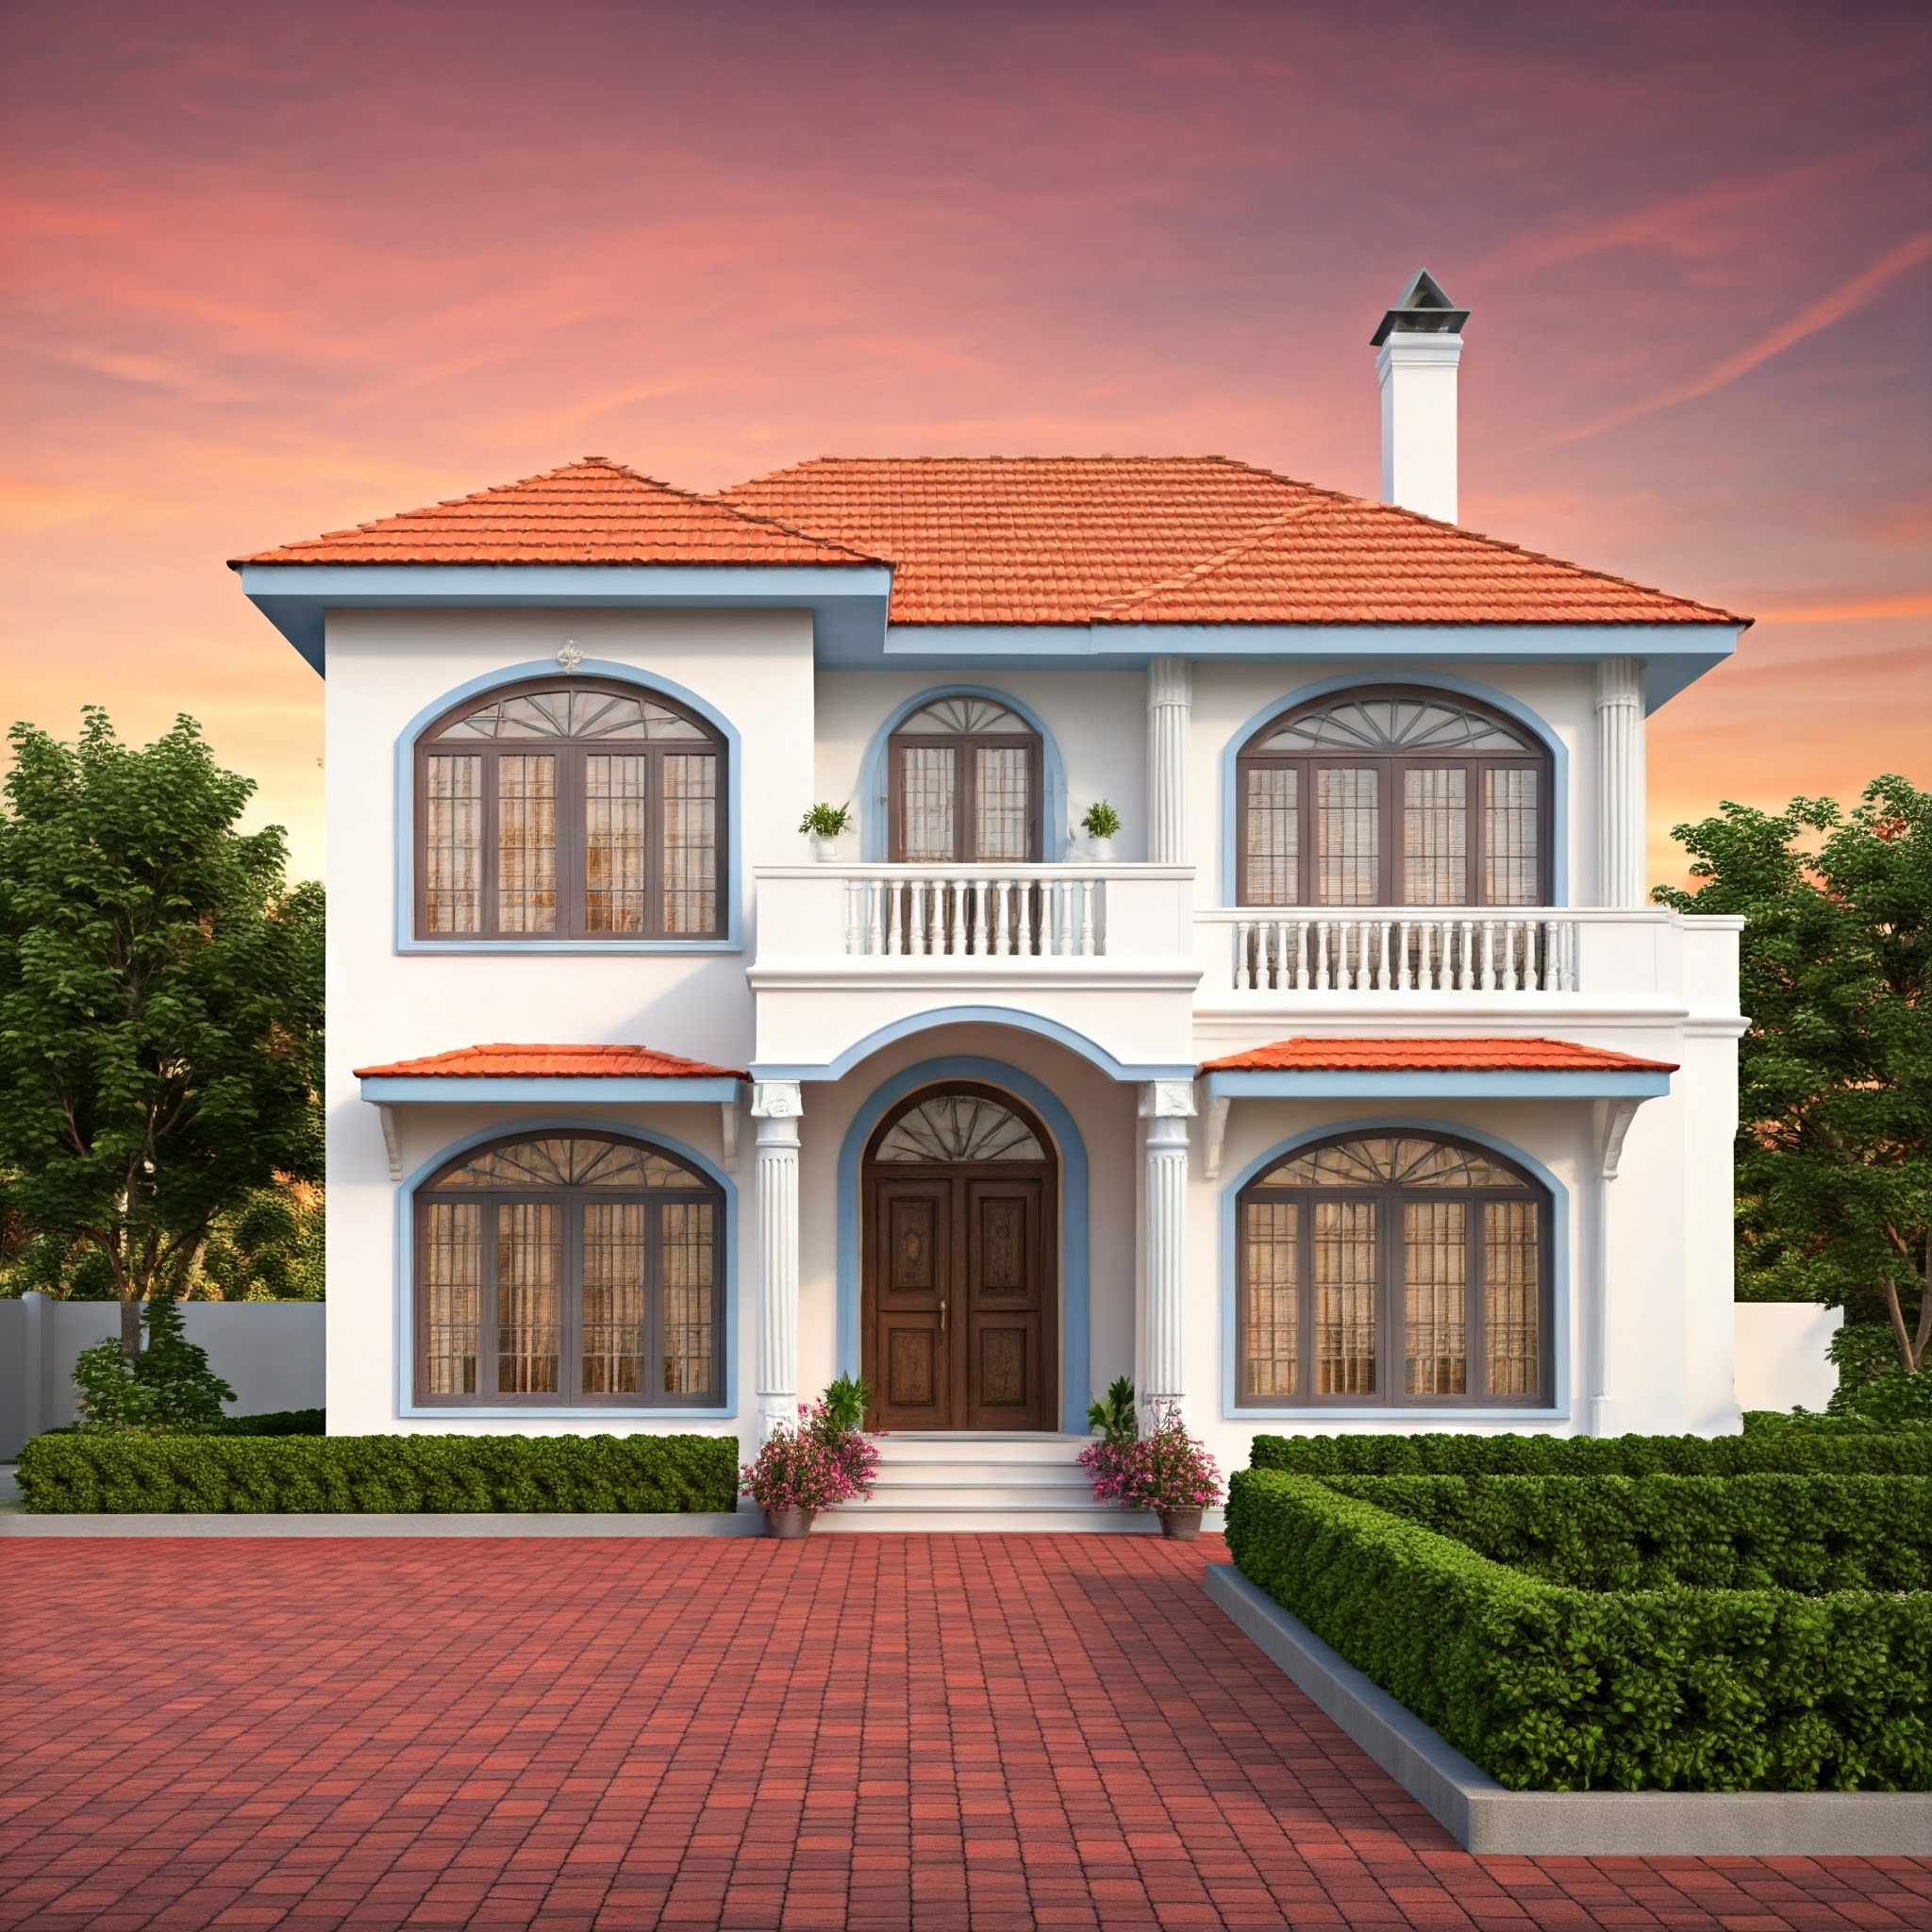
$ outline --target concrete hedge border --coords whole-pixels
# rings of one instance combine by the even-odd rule
[[[737,1507],[738,1443],[731,1436],[573,1437],[469,1436],[258,1437],[77,1433],[40,1436],[23,1447],[17,1479],[29,1512],[51,1514],[281,1513],[731,1512]]]
[[[1250,1467],[1312,1475],[1486,1474],[1641,1476],[1655,1474],[1731,1476],[1751,1474],[1845,1474],[1932,1475],[1932,1431],[1871,1432],[1785,1427],[1716,1438],[1679,1436],[1559,1437],[1526,1435],[1473,1436],[1445,1434],[1333,1436],[1257,1436],[1252,1444]]]
[[[1932,1591],[1922,1565],[1909,1590],[1850,1590],[1815,1596],[1783,1589],[1726,1590],[1674,1587],[1597,1591],[1544,1581],[1366,1499],[1370,1485],[1352,1482],[1349,1495],[1315,1477],[1254,1468],[1233,1477],[1226,1541],[1241,1574],[1505,1787],[1519,1790],[1920,1790],[1932,1789]],[[1484,1533],[1509,1512],[1486,1500]],[[1668,1491],[1630,1509],[1669,1508]]]

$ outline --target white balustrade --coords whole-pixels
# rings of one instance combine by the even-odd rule
[[[1575,992],[1578,989],[1578,921],[1546,908],[1403,908],[1331,911],[1309,908],[1243,909],[1221,916],[1232,938],[1229,984],[1237,992],[1321,993]]]
[[[921,958],[1098,958],[1107,956],[1107,876],[1098,869],[1037,866],[928,867],[886,865],[865,868],[841,868],[845,900],[844,937],[848,956]]]

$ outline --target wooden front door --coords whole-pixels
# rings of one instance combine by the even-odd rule
[[[903,1158],[913,1136],[885,1131],[865,1166],[862,1257],[862,1375],[873,1386],[873,1425],[884,1429],[1034,1431],[1057,1428],[1057,1286],[1053,1270],[1055,1189],[1051,1159],[1026,1124],[1019,1123],[1023,1141],[1007,1141],[1004,1158],[955,1161],[930,1158],[949,1147],[924,1142],[916,1158]],[[1000,1144],[987,1124],[995,1116],[1014,1122],[1006,1103],[974,1093],[941,1096],[955,1121],[960,1101],[977,1108],[973,1117],[981,1144]],[[927,1108],[913,1124],[922,1132],[935,1116]]]

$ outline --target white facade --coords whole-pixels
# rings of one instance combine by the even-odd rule
[[[330,872],[328,1411],[332,1431],[717,1429],[745,1442],[860,1358],[858,1144],[891,1101],[924,1084],[969,1079],[1012,1093],[1056,1139],[1058,1333],[1047,1373],[1054,1429],[1079,1432],[1088,1399],[1123,1373],[1145,1394],[1174,1397],[1226,1466],[1241,1465],[1256,1430],[1442,1428],[1716,1432],[1733,1428],[1730,1143],[1735,1123],[1736,925],[1634,905],[1620,842],[1605,832],[1641,781],[1641,700],[1601,729],[1602,672],[1573,637],[1500,662],[1466,632],[1447,650],[1420,631],[1407,656],[1366,663],[1340,649],[1234,655],[1143,653],[1141,664],[1033,670],[924,659],[912,669],[828,666],[811,608],[414,608],[402,597],[381,608],[333,608],[326,620]],[[1534,918],[1562,929],[1570,967],[1550,985],[1274,988],[1245,983],[1237,931],[1272,916],[1233,905],[1233,756],[1263,722],[1310,694],[1394,680],[1506,709],[1552,751],[1552,891]],[[724,1401],[683,1408],[425,1407],[412,1388],[411,1188],[455,1151],[495,1134],[568,1124],[627,1130],[694,1158],[724,1190]],[[1450,1132],[1523,1163],[1549,1190],[1551,1379],[1532,1407],[1370,1403],[1315,1409],[1236,1399],[1234,1197],[1267,1159],[1324,1130]],[[422,941],[408,921],[414,735],[463,695],[533,678],[618,677],[687,703],[729,732],[731,930],[718,941],[570,947]],[[863,895],[906,872],[884,861],[881,738],[915,698],[957,691],[994,694],[1041,733],[1042,881],[1104,895],[1104,932],[1042,955],[868,953]],[[1201,1063],[1287,1039],[1403,1040],[1555,1040],[1676,1065],[1659,1094],[1573,1091],[1534,1073],[1288,1075],[1267,1092],[1196,1073]],[[735,1100],[606,1098],[588,1081],[555,1096],[450,1079],[433,1101],[358,1081],[354,1069],[488,1041],[641,1043],[753,1075]],[[850,799],[858,818],[833,863],[813,863],[795,826],[806,806]],[[1072,822],[1096,797],[1113,801],[1125,824],[1109,860],[1095,863]],[[1641,640],[1623,630],[1613,655],[1641,662]],[[1151,863],[1150,826],[1174,845]]]

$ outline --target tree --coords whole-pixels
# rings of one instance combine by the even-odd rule
[[[140,1355],[140,1302],[178,1283],[219,1216],[276,1178],[321,1179],[320,1063],[324,1006],[323,895],[319,885],[285,885],[286,838],[279,826],[246,835],[235,829],[254,783],[220,768],[188,717],[143,750],[122,745],[104,711],[89,707],[74,745],[23,724],[10,733],[15,760],[0,808],[0,1162],[8,1208],[49,1252],[101,1256],[121,1307],[121,1345],[130,1363]]]
[[[1743,914],[1740,1002],[1751,1022],[1740,1047],[1740,1111],[1737,1175],[1740,1299],[1808,1299],[1847,1307],[1849,1319],[1886,1323],[1906,1374],[1925,1370],[1932,1330],[1932,797],[1896,775],[1874,779],[1849,815],[1831,800],[1796,798],[1778,815],[1726,802],[1715,817],[1673,829],[1693,858],[1694,891],[1658,888],[1653,897],[1686,912]]]

